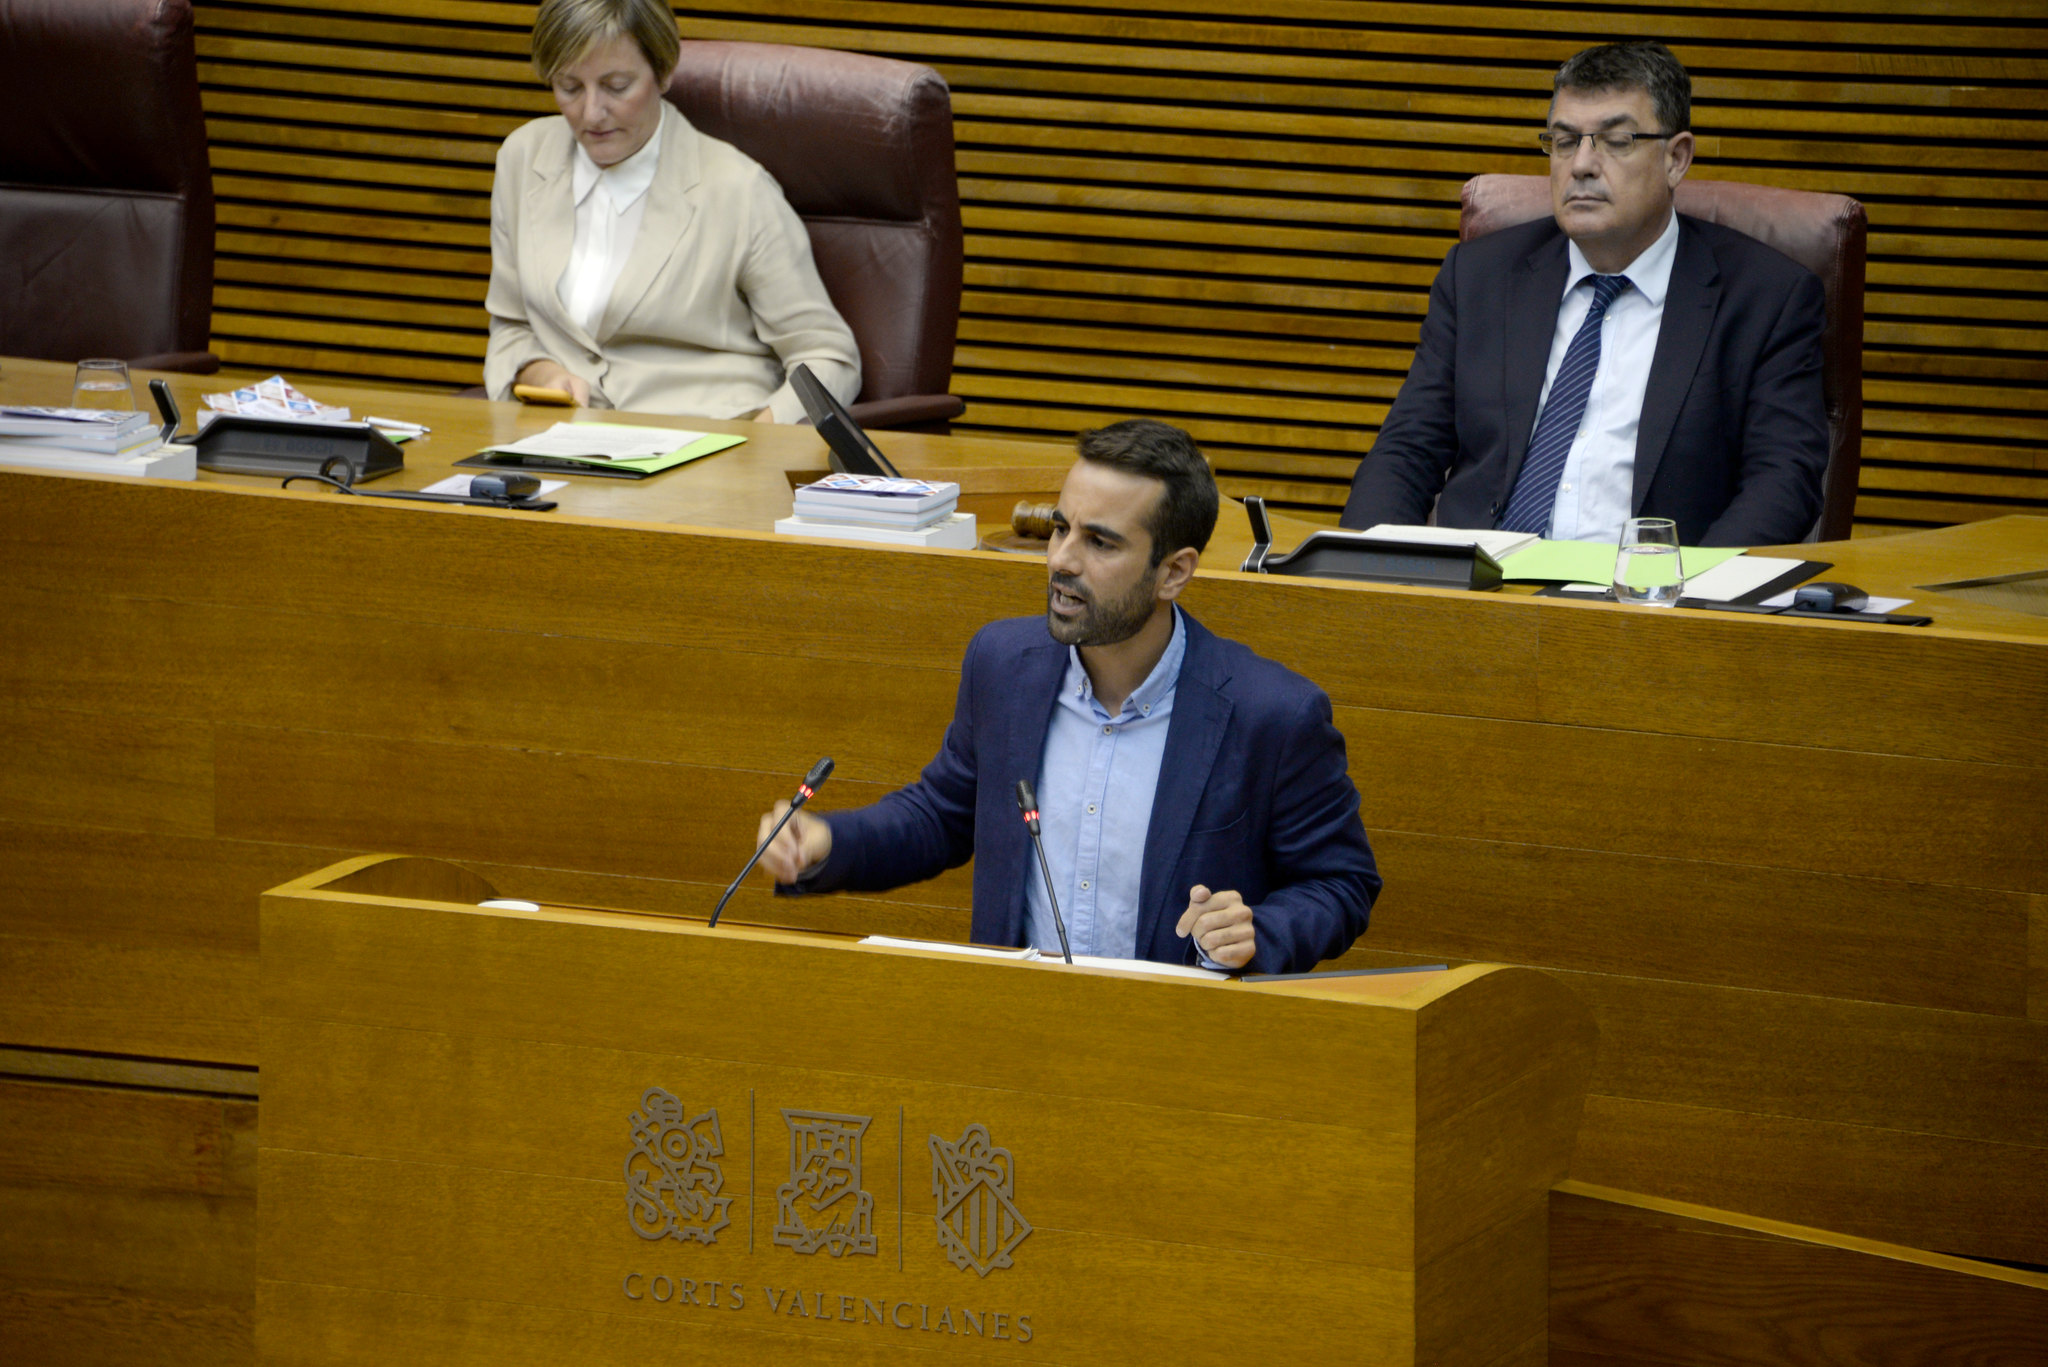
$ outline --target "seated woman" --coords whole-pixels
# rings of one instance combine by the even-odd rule
[[[680,52],[676,23],[664,0],[542,0],[533,33],[532,60],[562,112],[518,128],[499,149],[492,203],[492,272],[486,303],[491,322],[484,378],[491,398],[509,399],[514,383],[567,391],[578,404],[650,412],[791,422],[804,416],[786,373],[801,361],[844,403],[860,389],[860,359],[852,334],[831,302],[816,270],[807,233],[774,179],[743,152],[696,131],[663,96]]]

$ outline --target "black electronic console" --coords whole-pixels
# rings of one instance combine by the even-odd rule
[[[1479,546],[1389,540],[1359,532],[1325,529],[1314,532],[1286,556],[1271,556],[1271,527],[1261,496],[1248,496],[1244,501],[1255,544],[1240,569],[1248,573],[1323,577],[1408,585],[1478,590],[1495,590],[1502,582],[1501,566]]]
[[[298,422],[224,414],[210,421],[195,440],[198,467],[222,473],[280,476],[317,474],[339,462],[350,467],[352,485],[401,470],[404,464],[401,450],[368,424]]]
[[[206,423],[193,440],[198,467],[214,472],[284,477],[332,472],[338,463],[347,465],[352,485],[404,469],[403,454],[395,444],[367,423],[319,423],[257,418],[234,414],[219,414]],[[156,379],[150,387],[168,431],[174,431],[182,418],[166,384]]]
[[[830,449],[830,466],[835,472],[898,478],[899,472],[804,363],[799,363],[790,372],[790,382],[811,421]]]

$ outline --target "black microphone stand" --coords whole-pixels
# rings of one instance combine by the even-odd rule
[[[834,762],[831,757],[824,757],[812,768],[802,781],[786,812],[757,847],[752,856],[721,897],[706,927],[715,927],[725,906],[776,836],[804,804],[811,798],[833,770]]]
[[[1059,938],[1063,959],[1070,967],[1073,962],[1066,929],[1058,906],[1052,878],[1041,840],[1040,816],[1034,791],[1029,781],[1020,779],[1016,786],[1016,799],[1032,840]]]

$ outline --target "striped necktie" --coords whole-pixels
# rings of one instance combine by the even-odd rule
[[[1630,282],[1624,275],[1593,275],[1594,301],[1567,349],[1534,432],[1506,510],[1498,526],[1503,530],[1544,534],[1549,529],[1560,480],[1585,411],[1601,353],[1601,327],[1607,307]]]

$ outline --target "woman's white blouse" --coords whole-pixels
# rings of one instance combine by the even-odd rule
[[[572,156],[572,194],[575,204],[573,243],[567,267],[557,285],[557,294],[570,317],[593,335],[635,244],[646,205],[646,194],[656,177],[663,129],[658,121],[653,134],[639,150],[611,168],[599,168],[579,143]]]

